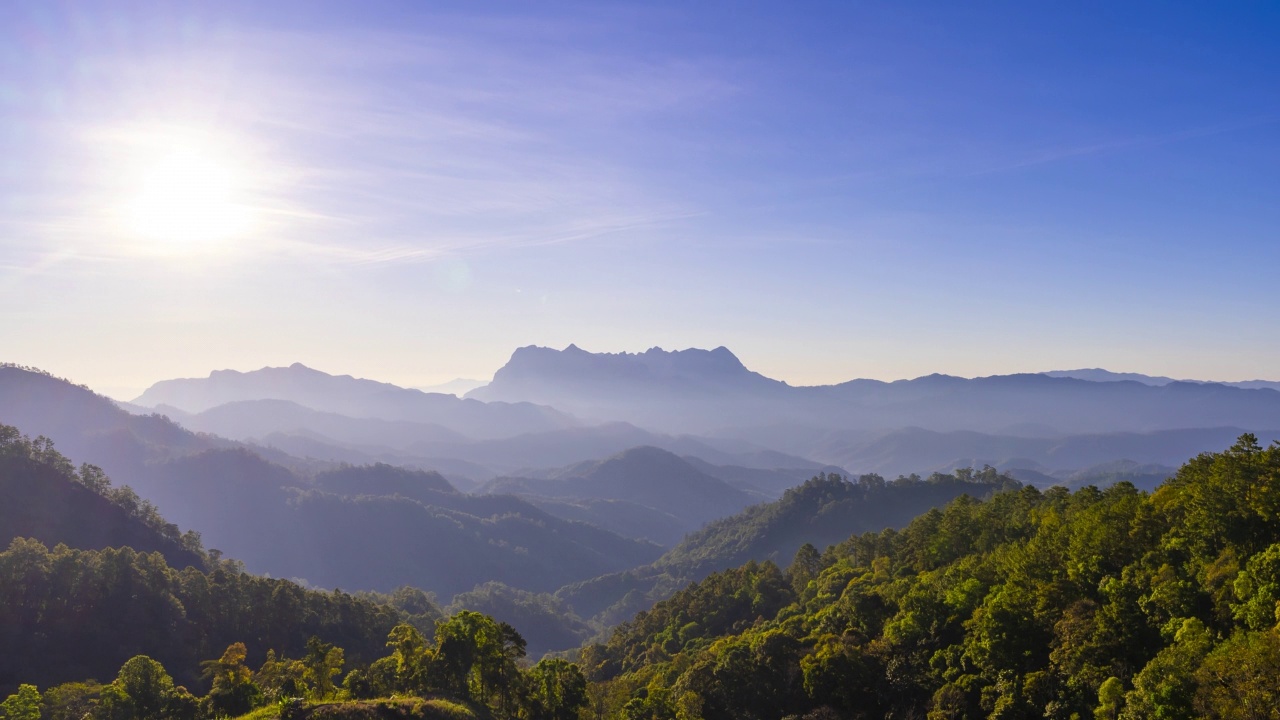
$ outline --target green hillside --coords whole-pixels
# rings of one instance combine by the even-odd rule
[[[888,482],[876,475],[864,475],[854,483],[838,475],[821,474],[786,492],[780,500],[753,506],[735,515],[712,522],[687,537],[651,565],[562,587],[556,595],[583,617],[594,617],[603,625],[613,625],[668,596],[678,588],[718,570],[734,567],[752,560],[785,562],[805,543],[820,547],[840,542],[855,533],[906,525],[914,517],[965,493],[980,497],[1018,484],[988,467],[980,471],[959,470],[953,475],[935,474],[928,478],[906,477]]]
[[[32,440],[21,435],[17,428],[0,424],[0,544],[18,537],[32,538],[51,546],[61,543],[83,549],[129,546],[141,552],[160,552],[174,567],[204,566],[199,534],[181,533],[177,526],[165,521],[152,504],[140,499],[129,487],[114,488],[105,474],[95,466],[84,465],[77,469],[44,438]]]
[[[585,648],[581,658],[608,717],[729,719],[824,718],[1253,718],[1274,718],[1280,682],[1280,445],[1264,449],[1248,434],[1223,453],[1198,455],[1151,496],[1124,482],[1104,490],[1024,487],[980,500],[965,496],[921,516],[902,529],[860,534],[822,552],[804,545],[784,572],[771,563],[753,564],[711,575],[617,628],[606,643]]]

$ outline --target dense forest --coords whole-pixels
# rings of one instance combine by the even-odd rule
[[[563,659],[545,658],[532,665],[521,662],[526,656],[524,639],[510,626],[477,612],[463,611],[436,622],[428,635],[410,623],[397,624],[384,634],[377,628],[352,624],[340,629],[356,630],[352,639],[371,648],[377,639],[381,656],[350,654],[346,648],[313,635],[292,654],[269,649],[259,663],[250,663],[247,644],[238,641],[196,666],[201,670],[191,686],[204,688],[202,697],[179,685],[163,663],[145,654],[136,654],[124,662],[106,685],[95,680],[64,682],[41,689],[37,684],[23,683],[0,705],[3,720],[195,720],[244,716],[292,720],[311,717],[379,718],[464,719],[469,718],[570,720],[587,702],[586,681],[578,666]],[[161,626],[153,631],[169,638],[143,637],[137,642],[164,648],[185,638],[177,628]],[[295,622],[285,617],[289,630],[299,630]],[[22,554],[25,548],[17,547],[6,555]],[[255,629],[250,624],[242,631],[251,636]],[[298,615],[305,615],[310,608],[298,607]],[[279,636],[288,643],[287,630]]]
[[[0,543],[14,537],[29,537],[51,544],[65,543],[73,547],[91,549],[125,546],[144,552],[159,551],[174,566],[204,565],[205,559],[199,534],[191,531],[182,534],[177,526],[164,520],[155,506],[141,498],[128,486],[114,487],[102,469],[84,464],[78,470],[45,438],[30,439],[21,435],[17,428],[0,424],[0,526]]]
[[[822,547],[839,542],[856,533],[904,526],[919,514],[966,494],[979,497],[1020,485],[1015,480],[988,467],[981,470],[961,469],[952,474],[935,473],[927,478],[908,476],[889,481],[875,474],[863,475],[855,482],[835,474],[822,473],[785,492],[779,500],[749,507],[742,512],[707,524],[649,565],[564,586],[555,597],[601,626],[614,626],[686,585],[719,570],[738,566],[751,560],[785,562],[806,542]]]
[[[577,666],[559,658],[526,663],[526,642],[511,625],[463,608],[446,617],[427,593],[406,587],[389,594],[310,591],[293,582],[247,574],[239,563],[202,548],[196,533],[182,533],[126,487],[115,488],[99,469],[86,465],[77,470],[45,438],[28,439],[13,428],[0,425],[0,522],[6,530],[21,529],[58,544],[52,549],[39,539],[16,537],[0,555],[0,693],[0,719],[185,720],[237,716],[262,708],[257,717],[302,718],[336,702],[359,717],[456,718],[573,718],[586,699],[584,679]],[[483,587],[462,600],[476,605],[502,599],[516,608],[541,608],[523,595]],[[136,544],[151,551],[109,546],[116,542]],[[100,549],[71,549],[69,542]]]
[[[752,563],[712,575],[619,627],[606,642],[581,651],[597,716],[628,718],[931,718],[1275,718],[1280,687],[1280,445],[1263,448],[1248,434],[1227,451],[1195,457],[1151,495],[1122,482],[1105,490],[1025,487],[978,500],[965,495],[912,521],[904,530],[864,533],[822,551],[803,545],[785,572],[772,563]]]
[[[126,488],[116,488],[92,465],[75,469],[43,439],[29,440],[5,427],[0,435],[0,490],[36,492],[33,508],[3,516],[51,542],[70,534],[87,549],[19,537],[0,556],[0,658],[0,719],[109,718],[321,717],[338,706],[351,717],[619,718],[629,720],[832,718],[1276,718],[1280,679],[1280,443],[1264,448],[1249,434],[1223,452],[1198,455],[1151,494],[1122,482],[1106,489],[1022,486],[991,469],[918,479],[816,477],[783,497],[695,533],[652,567],[667,577],[669,598],[631,617],[595,644],[535,663],[515,626],[476,609],[511,617],[547,633],[542,645],[568,644],[591,634],[565,600],[491,584],[460,595],[443,611],[427,593],[406,587],[389,594],[311,591],[290,581],[254,576],[169,523]],[[850,522],[892,522],[895,511],[952,498],[902,528],[854,533],[820,550],[814,545]],[[386,467],[338,473],[322,479],[330,489],[351,492],[364,471],[416,492],[449,493]],[[121,532],[149,550],[109,547]],[[785,569],[770,559],[783,551],[791,552]]]

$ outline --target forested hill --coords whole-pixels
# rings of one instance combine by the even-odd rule
[[[527,644],[514,627],[477,612],[460,611],[445,619],[427,594],[405,587],[388,596],[307,590],[293,582],[249,575],[237,561],[201,554],[197,536],[181,534],[126,488],[114,489],[101,471],[87,465],[77,473],[46,439],[29,440],[10,427],[0,425],[0,532],[33,532],[60,543],[52,549],[38,540],[15,536],[0,553],[0,714],[4,720],[198,720],[239,716],[260,707],[254,718],[344,717],[467,718],[573,718],[586,703],[585,680],[576,666],[556,658],[521,668]],[[156,547],[193,564],[179,571],[159,552],[141,552],[131,547],[74,550],[67,542],[93,546],[123,542]],[[400,489],[433,479],[392,472],[388,478]],[[339,483],[360,480],[360,469],[343,469],[327,479]]]
[[[132,402],[143,407],[172,406],[191,413],[198,413],[232,402],[283,400],[311,410],[357,418],[379,418],[383,420],[431,424],[474,438],[495,438],[576,426],[576,420],[552,408],[525,403],[481,402],[438,393],[429,393],[366,379],[331,375],[296,363],[288,367],[264,368],[249,372],[226,370],[215,371],[207,378],[165,380],[155,384]],[[287,409],[268,405],[257,409],[258,413],[293,412]]]
[[[177,526],[165,521],[153,505],[141,499],[128,487],[113,488],[105,473],[93,466],[84,465],[78,470],[45,439],[32,440],[21,435],[17,428],[0,424],[0,547],[17,537],[33,538],[50,546],[62,543],[76,548],[93,549],[127,546],[144,553],[159,552],[175,567],[205,566],[199,534],[190,531],[183,535]]]
[[[863,475],[853,482],[839,475],[821,474],[786,492],[779,501],[749,507],[738,515],[718,520],[690,536],[654,563],[656,567],[689,575],[701,575],[741,564],[752,559],[770,559],[786,561],[805,543],[821,548],[845,540],[852,534],[869,530],[903,526],[920,514],[964,494],[980,497],[1019,486],[1019,482],[988,467],[978,471],[964,467],[953,474],[938,473],[924,479],[908,477],[887,481],[877,475]]]
[[[936,718],[1274,718],[1280,682],[1280,444],[1263,449],[1247,434],[1225,452],[1196,456],[1150,496],[1123,482],[1105,490],[1025,487],[980,500],[965,496],[919,517],[903,529],[857,535],[821,553],[804,545],[785,572],[771,563],[751,564],[711,575],[618,628],[606,644],[587,647],[581,655],[605,712],[628,718],[683,716],[720,719],[932,717]]]
[[[292,583],[246,575],[238,563],[204,555],[196,533],[182,533],[126,487],[115,488],[99,469],[86,465],[78,471],[46,440],[24,438],[15,428],[0,425],[0,544],[0,618],[0,688],[27,681],[41,684],[109,677],[132,655],[146,653],[164,661],[186,683],[199,681],[199,661],[217,655],[232,642],[250,642],[254,659],[262,660],[269,646],[283,653],[301,654],[310,635],[321,634],[345,644],[354,656],[374,659],[389,628],[409,616],[384,605],[343,595],[307,591]]]
[[[295,658],[305,653],[307,640],[315,635],[343,646],[352,662],[368,662],[380,656],[387,632],[406,616],[390,606],[346,594],[309,591],[291,582],[248,575],[233,561],[217,561],[208,573],[192,568],[180,571],[166,564],[160,553],[143,553],[127,548],[82,551],[61,546],[52,550],[37,541],[18,538],[0,553],[0,648],[0,688],[23,682],[42,686],[91,678],[108,680],[128,658],[142,653],[161,661],[183,684],[198,687],[201,661],[216,657],[230,644],[243,641],[250,647],[250,661],[261,663],[269,649]]]
[[[787,561],[803,543],[823,547],[847,539],[851,534],[906,525],[914,517],[964,494],[980,497],[1018,486],[1018,482],[987,467],[980,471],[962,469],[953,474],[935,474],[926,479],[907,477],[888,482],[876,475],[863,475],[854,483],[839,475],[822,474],[787,492],[777,501],[753,506],[736,515],[713,522],[688,537],[649,566],[569,585],[556,592],[559,599],[570,604],[581,617],[594,617],[609,626],[665,597],[686,583],[751,560]]]

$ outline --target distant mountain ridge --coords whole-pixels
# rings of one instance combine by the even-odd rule
[[[788,385],[748,370],[729,349],[720,346],[712,350],[692,349],[668,352],[656,347],[641,353],[590,353],[571,344],[562,351],[535,346],[517,348],[508,363],[496,372],[491,383],[467,393],[466,398],[495,402],[520,397],[530,402],[550,404],[572,414],[598,421],[627,421],[652,429],[685,432],[696,425],[664,422],[670,406],[676,402],[698,418],[707,414],[703,407],[758,406],[761,400],[781,397]],[[705,421],[695,427],[707,428]]]
[[[191,430],[216,434],[233,440],[250,440],[281,432],[288,434],[314,434],[350,443],[395,447],[424,442],[459,442],[471,440],[465,436],[438,423],[363,417],[358,418],[311,409],[291,400],[271,399],[231,401],[197,413],[190,413],[166,404],[155,406],[154,411],[164,414]]]
[[[688,389],[705,389],[709,386],[734,387],[752,386],[770,388],[787,385],[747,369],[733,353],[723,346],[711,350],[689,349],[669,352],[655,346],[641,353],[591,353],[571,344],[562,351],[536,346],[525,346],[515,350],[509,362],[495,374],[493,383],[509,385],[526,381],[542,382],[550,378],[571,378],[583,384],[647,384],[655,380],[686,384]],[[469,394],[483,399],[485,388],[478,388]]]
[[[936,431],[971,430],[993,433],[1012,427],[1051,424],[1059,434],[1123,431],[1144,432],[1192,427],[1280,427],[1280,391],[1181,381],[1158,385],[1135,382],[1101,382],[1040,374],[1016,374],[968,379],[938,374],[893,382],[859,379],[828,386],[794,387],[748,370],[728,349],[667,351],[656,348],[637,354],[589,353],[572,344],[563,350],[538,347],[520,347],[489,384],[466,395],[487,401],[528,402],[551,406],[585,419],[623,421],[666,432],[727,434],[760,426],[798,425],[829,429],[881,429],[916,426]]]
[[[1112,382],[1131,381],[1154,386],[1161,386],[1176,382],[1185,382],[1201,384],[1216,384],[1245,389],[1270,389],[1280,391],[1280,381],[1271,381],[1258,379],[1245,381],[1218,381],[1187,379],[1179,380],[1164,376],[1153,376],[1140,373],[1124,372],[1114,372],[1100,368],[1084,368],[1073,370],[1049,371],[1042,374],[1049,376],[1080,379],[1095,382]]]
[[[304,430],[279,431],[255,438],[255,442],[301,456],[356,463],[383,462],[431,469],[481,482],[503,475],[526,475],[550,468],[558,468],[590,458],[604,458],[636,446],[651,445],[684,456],[693,456],[713,464],[768,470],[779,467],[821,469],[823,464],[775,451],[764,450],[754,444],[736,441],[709,444],[705,439],[689,436],[674,436],[646,431],[627,423],[603,423],[596,425],[516,435],[511,437],[470,441],[444,441],[428,438],[400,447],[392,447],[389,434],[377,445],[356,443],[351,434],[329,437],[317,432],[315,424]],[[193,426],[202,428],[203,415],[220,413],[221,407],[197,416]],[[374,419],[361,419],[355,422],[378,426],[388,422]]]
[[[461,397],[466,393],[476,388],[487,384],[489,381],[467,378],[457,378],[443,383],[425,386],[418,386],[412,389],[417,389],[427,393],[431,393],[452,394]]]
[[[860,435],[846,439],[835,433],[808,449],[813,456],[826,459],[854,472],[874,472],[890,476],[908,473],[948,472],[957,467],[988,464],[1003,469],[1025,469],[1045,472],[1076,471],[1115,461],[1125,460],[1137,463],[1175,467],[1179,458],[1220,447],[1247,431],[1238,427],[1221,427],[1158,431],[1145,433],[1118,432],[1082,434],[1051,438],[1028,438],[964,431],[937,432],[911,426],[870,437]],[[1265,443],[1280,439],[1280,430],[1252,430]]]
[[[526,403],[488,403],[462,399],[452,395],[426,392],[348,375],[333,375],[296,363],[287,367],[266,367],[255,371],[215,370],[206,378],[190,378],[166,380],[155,383],[130,404],[145,407],[173,406],[187,413],[198,414],[229,403],[268,400],[288,401],[309,409],[352,417],[435,424],[473,438],[490,438],[572,427],[578,422],[558,410]]]

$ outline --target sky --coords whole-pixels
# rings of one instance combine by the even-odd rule
[[[1089,367],[1200,379],[1280,379],[1280,91],[1280,6],[1274,3],[556,2],[15,2],[0,3],[0,360],[38,367],[125,399],[160,379],[295,363],[411,386],[490,376],[519,345],[577,346],[594,351],[730,347],[750,368],[797,385],[942,373],[971,376]]]

